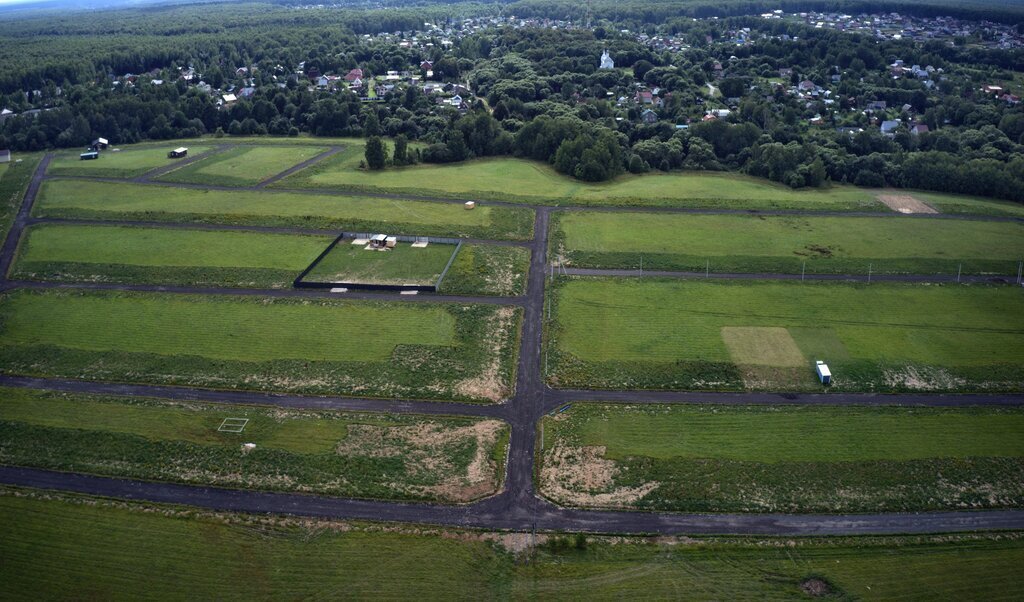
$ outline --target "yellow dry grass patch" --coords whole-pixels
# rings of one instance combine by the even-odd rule
[[[787,329],[780,327],[722,327],[721,335],[733,361],[740,365],[748,365],[782,367],[799,367],[806,364],[805,358]]]

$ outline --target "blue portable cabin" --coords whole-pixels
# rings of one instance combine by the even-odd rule
[[[93,160],[99,158],[99,152],[94,150],[84,152],[80,154],[80,160]]]

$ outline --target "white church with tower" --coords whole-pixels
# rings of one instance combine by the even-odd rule
[[[605,49],[601,57],[600,69],[613,69],[615,68],[613,60],[606,49]]]

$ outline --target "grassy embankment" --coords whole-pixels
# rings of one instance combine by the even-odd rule
[[[5,373],[221,388],[236,388],[366,396],[497,401],[510,395],[514,377],[517,333],[521,312],[513,307],[365,302],[324,299],[253,298],[109,292],[16,290],[0,298],[0,363]]]
[[[142,479],[228,487],[302,492],[352,497],[451,502],[464,502],[497,492],[503,468],[504,452],[497,447],[507,433],[507,426],[496,420],[469,418],[277,409],[273,408],[74,395],[0,388],[0,461],[6,464]],[[248,419],[238,433],[218,430],[226,419]]]
[[[34,209],[35,216],[88,219],[165,221],[310,228],[412,235],[524,240],[532,237],[533,211],[524,208],[480,206],[470,212],[457,204],[341,196],[243,191],[225,191],[178,189],[164,186],[55,180],[44,183]]]
[[[591,537],[585,549],[562,549],[550,542],[517,555],[496,542],[502,535],[396,526],[206,513],[168,507],[150,511],[148,506],[49,494],[50,500],[7,489],[0,498],[0,523],[7,543],[0,551],[0,575],[10,596],[39,598],[136,598],[203,599],[292,597],[306,598],[343,593],[349,598],[479,599],[484,598],[543,599],[578,598],[584,590],[589,599],[690,598],[726,600],[807,598],[801,586],[814,577],[825,583],[831,594],[839,598],[1012,600],[1023,587],[1024,541],[1016,534],[790,540],[741,538],[696,540],[610,539]],[[507,535],[507,541],[529,541],[529,535]]]
[[[699,512],[897,512],[1012,507],[1024,505],[1024,412],[1017,408],[844,407],[825,406],[743,407],[577,403],[566,411],[543,420],[546,448],[542,454],[541,490],[554,501],[568,505]]]
[[[605,279],[574,279],[557,282],[549,295],[555,319],[548,327],[547,351],[551,354],[549,381],[558,386],[594,388],[823,390],[814,377],[813,360],[825,360],[832,369],[834,391],[1019,391],[1024,382],[1023,299],[1015,288],[984,285],[861,284],[796,282]]]
[[[557,214],[551,248],[573,266],[638,269],[642,255],[644,269],[731,272],[781,272],[798,274],[806,267],[807,273],[868,273],[891,273],[956,274],[962,265],[963,274],[991,273],[1016,276],[1019,259],[1024,258],[1024,227],[1021,223],[924,219],[904,217],[880,218],[779,216],[696,215],[575,211]]]

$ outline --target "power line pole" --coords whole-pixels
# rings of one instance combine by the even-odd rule
[[[872,271],[872,264],[869,263],[868,281],[869,285],[871,283]]]

